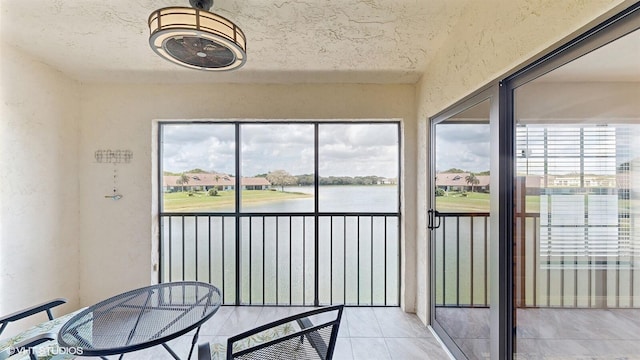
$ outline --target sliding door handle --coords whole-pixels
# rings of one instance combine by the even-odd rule
[[[439,228],[441,224],[441,220],[440,213],[436,210],[432,209],[428,209],[428,229],[432,230],[435,229]]]

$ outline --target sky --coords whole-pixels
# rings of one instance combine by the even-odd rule
[[[490,168],[490,139],[489,124],[466,124],[446,123],[447,122],[436,125],[436,171],[444,171],[452,168],[456,168],[472,172],[488,171]]]
[[[542,124],[518,127],[516,146],[517,171],[522,174],[545,175],[545,170],[548,174],[561,175],[580,173],[603,175],[615,175],[618,166],[635,158],[640,151],[640,146],[632,141],[633,135],[638,132],[635,128],[627,126],[587,126]],[[490,167],[490,133],[488,124],[460,124],[444,122],[436,125],[436,171],[443,171],[453,168],[474,172],[488,171]],[[581,130],[584,136],[581,142]]]
[[[319,164],[320,176],[361,176],[374,175],[389,178],[398,178],[398,133],[396,124],[319,124]],[[282,169],[294,175],[312,174],[314,169],[314,126],[310,124],[252,124],[241,124],[241,138],[242,176],[249,177]],[[179,173],[196,168],[235,175],[235,129],[233,124],[168,124],[163,126],[163,170]],[[436,171],[442,171],[453,168],[474,172],[490,170],[490,133],[488,124],[465,124],[444,122],[436,125]],[[584,161],[585,171],[596,174],[613,173],[622,157],[627,161],[638,153],[640,145],[625,142],[622,136],[619,147],[602,147],[597,154],[588,152]],[[551,174],[560,174],[579,171],[579,154],[571,152],[575,141],[568,139],[554,146],[555,151],[565,155],[558,159],[546,159]],[[542,174],[542,152],[543,144],[538,144],[534,135],[528,137],[527,148],[531,156],[518,159],[518,169],[532,174]],[[593,128],[606,137],[616,133],[616,129]],[[554,131],[579,131],[576,127],[569,129],[553,127]],[[536,127],[530,125],[531,131],[535,133]],[[600,144],[601,140],[594,139],[594,144]]]
[[[364,176],[373,175],[390,178],[398,178],[398,124],[319,124],[319,175],[324,177],[331,176]],[[282,169],[293,175],[310,174],[314,173],[314,124],[290,124],[244,124],[240,125],[241,141],[241,168],[242,176],[252,176]],[[233,124],[208,124],[168,124],[163,126],[163,170],[178,173],[196,168],[235,175],[235,129]]]

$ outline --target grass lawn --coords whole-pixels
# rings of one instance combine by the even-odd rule
[[[217,196],[210,196],[205,192],[192,192],[192,196],[189,196],[189,192],[164,193],[164,212],[188,212],[211,211],[234,211],[235,191],[229,191],[219,191]],[[241,194],[243,204],[253,204],[273,201],[311,197],[311,194],[264,190],[244,190]]]
[[[467,192],[465,197],[462,193],[450,192],[443,196],[439,196],[435,198],[436,204],[435,210],[436,209],[441,212],[490,212],[490,207],[489,194],[487,193]]]
[[[486,193],[468,192],[467,191],[466,196],[456,192],[449,192],[447,195],[436,197],[436,209],[441,212],[490,212],[490,194]],[[526,211],[535,213],[539,212],[540,196],[526,196]]]

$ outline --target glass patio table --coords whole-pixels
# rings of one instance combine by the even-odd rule
[[[120,359],[127,353],[158,345],[162,345],[176,360],[181,358],[165,343],[196,329],[187,359],[190,358],[197,340],[201,325],[215,314],[221,303],[221,294],[219,289],[212,285],[200,282],[173,282],[154,285],[126,292],[95,304],[80,312],[63,325],[58,334],[58,342],[60,346],[69,350],[80,356],[96,356],[105,359],[105,356],[120,354]]]

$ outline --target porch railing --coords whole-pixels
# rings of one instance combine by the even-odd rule
[[[432,239],[436,272],[435,279],[435,298],[436,306],[483,307],[489,304],[489,222],[489,213],[448,213],[440,212],[441,222]]]
[[[625,307],[637,307],[640,303],[640,269],[635,265],[640,254],[629,238],[627,219],[620,219],[619,238],[614,239],[620,244],[608,249],[607,253],[594,256],[587,248],[582,254],[577,252],[575,245],[568,251],[559,251],[558,245],[546,235],[554,232],[554,226],[541,222],[539,213],[524,213],[516,216],[516,242],[514,250],[516,258],[515,277],[518,284],[514,295],[518,307],[610,308]],[[490,286],[488,274],[492,265],[489,259],[489,213],[445,213],[441,212],[441,225],[432,237],[435,266],[438,270],[435,276],[435,306],[484,307],[490,305],[489,290]]]
[[[161,217],[161,281],[195,280],[208,282],[219,286],[223,294],[223,303],[238,305],[319,305],[338,304],[376,306],[397,306],[399,302],[399,266],[400,262],[399,241],[399,215],[375,213],[297,213],[293,214],[273,213],[163,213]]]

